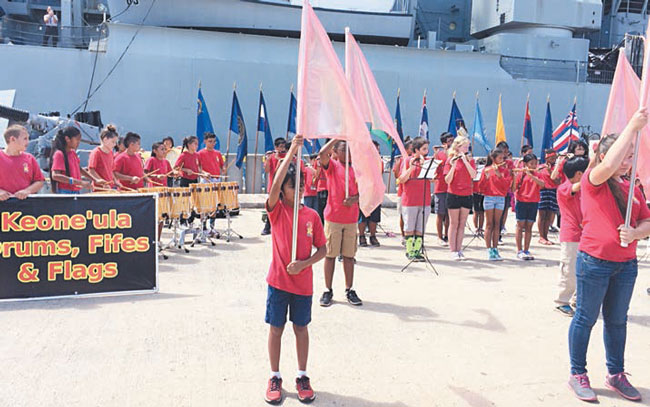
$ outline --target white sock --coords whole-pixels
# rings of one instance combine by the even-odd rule
[[[305,376],[307,376],[307,372],[306,371],[298,370],[297,377],[298,378]]]
[[[276,378],[280,379],[282,378],[280,372],[275,372],[271,371],[271,377],[278,377]]]

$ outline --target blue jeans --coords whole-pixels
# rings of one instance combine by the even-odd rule
[[[626,337],[627,314],[637,275],[638,267],[636,259],[625,262],[614,262],[597,259],[583,252],[578,252],[576,267],[577,287],[577,309],[570,326],[569,333],[569,345],[571,368],[571,374],[581,374],[586,373],[586,355],[591,331],[600,313],[601,305],[604,323],[604,341],[606,352],[606,364],[610,375],[624,372],[624,356]]]
[[[304,199],[304,205],[318,212],[318,197],[316,196],[305,196]]]

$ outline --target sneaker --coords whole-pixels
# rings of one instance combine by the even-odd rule
[[[555,309],[565,315],[571,317],[574,315],[574,310],[568,305],[560,305],[562,306],[557,306]]]
[[[451,260],[453,260],[457,261],[461,260],[459,256],[458,252],[451,252],[451,257],[450,255]]]
[[[528,251],[524,251],[526,257],[525,260],[535,260],[534,256],[532,256],[532,254]]]
[[[438,242],[439,246],[443,247],[447,247],[448,245],[447,241],[446,241],[442,239],[438,239]]]
[[[446,243],[448,244],[448,236],[443,236],[442,240]]]
[[[333,292],[332,290],[328,290],[323,293],[320,299],[320,306],[324,307],[328,307],[332,304],[333,300]]]
[[[338,259],[338,262],[343,262],[343,256],[341,255],[339,255],[337,259]]]
[[[367,247],[368,245],[365,235],[360,235],[359,238],[359,246],[362,247]]]
[[[406,241],[404,237],[402,237],[401,240],[401,245],[404,246],[406,245]]]
[[[282,400],[282,379],[274,376],[269,379],[267,388],[265,396],[265,402],[272,404],[279,404]]]
[[[462,261],[467,260],[467,259],[464,255],[462,251],[459,251],[458,254],[458,259]]]
[[[573,391],[578,399],[585,401],[589,401],[593,402],[597,401],[597,397],[590,385],[589,379],[586,373],[582,374],[576,375],[571,375],[568,383],[569,388]]]
[[[503,243],[502,235],[499,235],[498,243],[500,244],[504,244]]]
[[[502,261],[504,260],[500,255],[497,248],[494,248],[494,253],[496,262],[497,261]]]
[[[261,233],[262,236],[270,235],[271,233],[270,227],[268,228],[265,226]]]
[[[559,231],[555,226],[550,226],[549,231],[549,232],[554,233],[558,233]]]
[[[487,249],[488,253],[488,260],[491,261],[496,261],[496,257],[495,257],[493,248],[489,248]]]
[[[614,391],[626,399],[634,401],[641,401],[641,394],[628,381],[626,376],[630,374],[623,372],[617,374],[613,375],[607,375],[605,384],[607,388]]]
[[[362,305],[362,301],[361,300],[353,289],[350,289],[346,290],[346,296],[349,303],[356,306],[360,306]]]
[[[310,380],[307,376],[303,376],[296,379],[296,388],[298,392],[298,398],[300,402],[306,403],[310,403],[315,399],[315,395],[313,390],[310,385]]]
[[[371,235],[369,239],[371,247],[380,247],[380,244],[377,238],[376,237]]]
[[[517,254],[517,258],[521,260],[527,260],[526,255],[524,251],[519,251]]]

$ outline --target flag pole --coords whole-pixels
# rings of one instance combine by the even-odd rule
[[[254,195],[255,191],[257,171],[256,169],[257,167],[258,143],[259,135],[259,126],[261,115],[261,111],[262,105],[261,107],[262,91],[262,82],[260,82],[260,105],[258,108],[258,123],[256,131],[255,145],[254,152],[253,172],[252,187],[252,192]],[[266,117],[266,111],[265,114]]]
[[[226,162],[228,162],[229,157],[229,153],[231,137],[231,133],[232,115],[232,109],[234,109],[234,93],[236,89],[236,82],[234,82],[233,85],[233,100],[231,110],[231,116],[229,125],[227,142],[226,157]],[[229,167],[232,163],[227,165],[226,170],[226,172]]]
[[[298,218],[299,209],[300,205],[300,185],[301,173],[299,160],[302,154],[302,146],[299,146],[296,155],[297,158],[296,163],[296,168],[294,200],[293,214],[292,235],[292,253],[291,260],[296,261],[297,249]],[[288,160],[293,160],[293,157],[287,157]]]
[[[347,140],[346,141],[346,152],[345,181],[345,199],[349,198],[349,161],[350,157],[349,152],[349,144]]]
[[[285,140],[288,140],[290,124],[291,122],[292,109],[293,109],[291,101],[291,96],[290,99],[290,106],[288,118],[287,128],[285,136]],[[292,84],[291,84],[290,91],[290,96],[293,92],[294,85]]]
[[[472,147],[472,154],[474,157],[475,148],[474,150],[475,144],[475,131],[473,131],[472,135],[472,139],[471,143]],[[476,100],[478,106],[479,95],[479,91],[477,91],[476,94]],[[473,126],[476,127],[476,125]],[[476,113],[475,114],[476,116]],[[488,153],[489,155],[489,152]]]

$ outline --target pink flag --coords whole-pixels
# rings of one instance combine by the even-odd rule
[[[639,95],[641,82],[626,58],[625,49],[621,48],[619,52],[618,60],[611,88],[601,134],[603,136],[613,133],[620,133],[624,129],[628,122],[639,107]]]
[[[650,185],[650,160],[647,159],[650,157],[650,129],[646,126],[641,133],[639,148],[639,153],[637,163],[637,177],[639,177],[643,186],[647,189]],[[643,70],[641,83],[640,100],[639,106],[650,108],[650,70],[650,25],[645,38]]]
[[[339,60],[325,31],[307,0],[303,4],[299,53],[297,89],[298,96],[297,115],[297,133],[303,135],[305,139],[322,138],[335,138],[347,141],[350,149],[351,161],[358,185],[360,210],[368,216],[383,200],[384,187],[382,175],[378,170],[382,164],[379,154],[373,144],[368,129],[358,108],[344,74]]]
[[[397,145],[403,157],[408,156],[403,144],[398,134],[391,116],[371,70],[364,56],[353,35],[352,35],[346,27],[346,34],[345,71],[348,82],[363,118],[365,122],[370,124],[370,132],[383,140],[388,143],[390,137]]]

